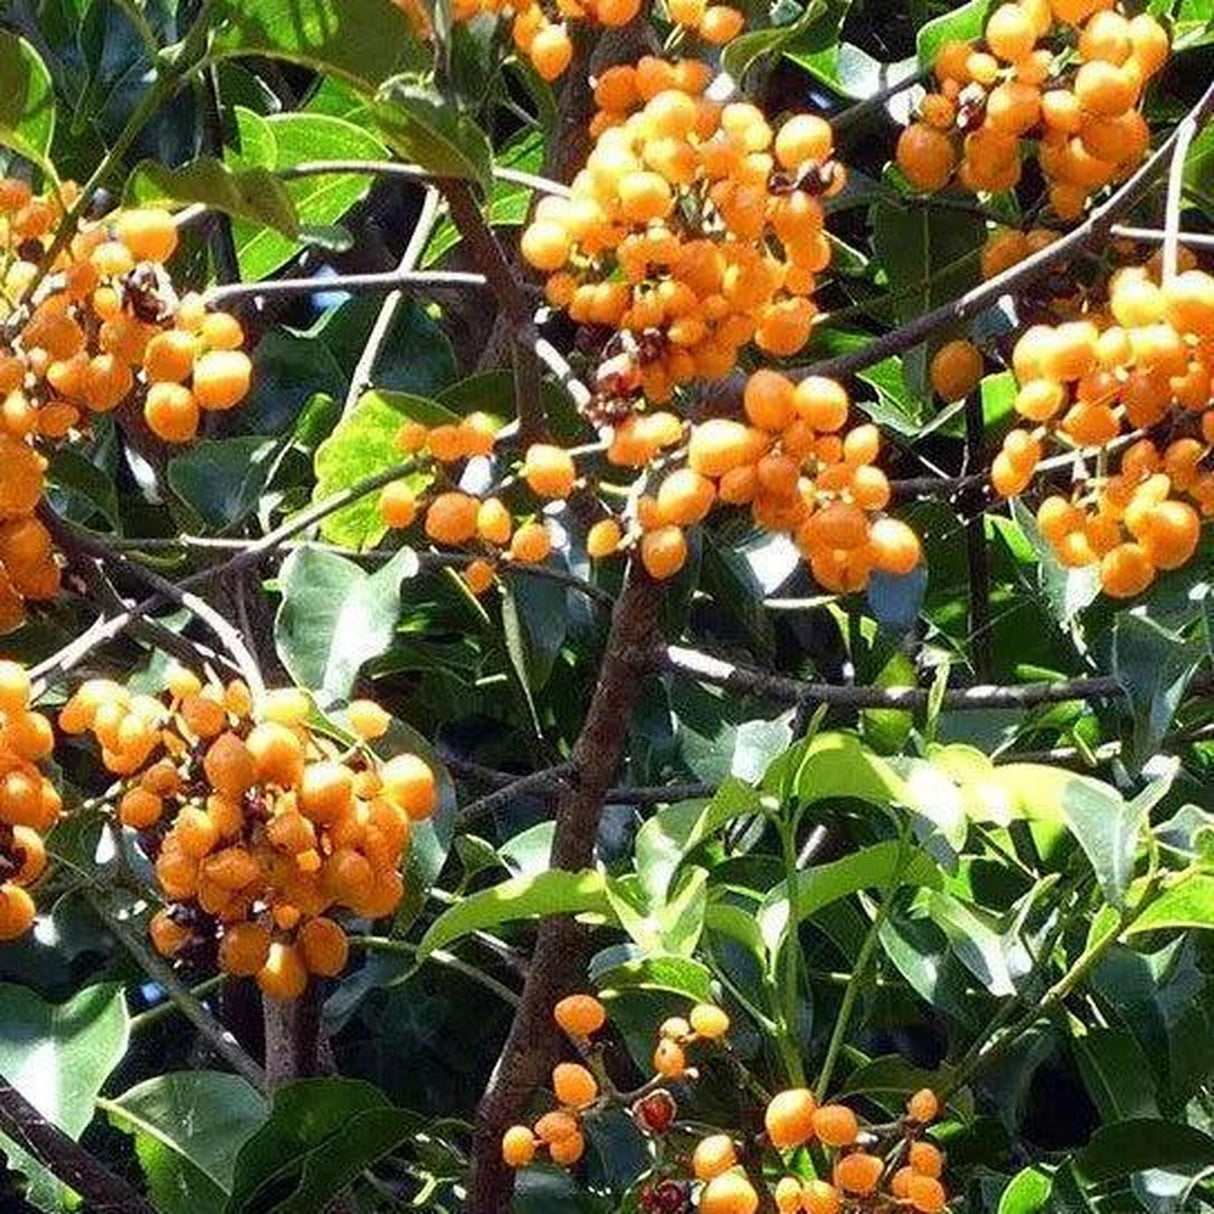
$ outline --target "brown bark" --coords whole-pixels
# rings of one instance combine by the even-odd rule
[[[550,1014],[553,1004],[583,981],[586,942],[584,929],[567,917],[552,917],[541,922],[519,1007],[508,1037],[478,1111],[466,1208],[467,1214],[495,1214],[508,1208],[514,1177],[500,1157],[501,1132],[520,1117],[532,1093],[544,1084],[559,1053],[560,1041]],[[576,871],[591,864],[603,803],[623,756],[628,723],[647,663],[647,653],[657,634],[662,590],[634,565],[616,605],[596,687],[571,759],[572,772],[558,802],[551,866]]]
[[[319,984],[313,980],[299,999],[287,1002],[277,1002],[263,997],[265,1036],[265,1058],[266,1088],[271,1093],[280,1087],[295,1080],[315,1076],[320,1073],[319,1062],[320,1029],[324,995]]]

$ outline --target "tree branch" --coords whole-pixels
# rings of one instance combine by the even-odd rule
[[[316,294],[340,291],[356,293],[370,293],[376,291],[397,292],[406,287],[440,287],[461,286],[482,287],[486,285],[486,276],[477,273],[450,271],[408,271],[392,270],[387,272],[280,279],[246,283],[238,282],[213,286],[203,294],[205,300],[210,306],[252,296],[266,297]]]
[[[156,1214],[156,1209],[142,1195],[46,1118],[14,1086],[0,1076],[0,1130],[66,1185],[81,1196],[91,1214]]]
[[[663,590],[635,565],[630,569],[616,606],[594,694],[571,758],[572,771],[558,801],[551,864],[554,869],[579,870],[591,863],[604,799],[623,755],[628,721],[640,689],[643,655],[653,647]],[[468,1214],[495,1214],[508,1208],[513,1179],[501,1158],[500,1134],[517,1117],[558,1056],[559,1040],[551,1018],[552,1005],[581,979],[585,948],[583,930],[569,918],[551,916],[540,923],[520,1006],[476,1117],[471,1174],[465,1208]]]
[[[517,416],[521,440],[527,444],[547,434],[547,423],[540,394],[541,384],[540,362],[535,348],[539,339],[530,304],[495,236],[485,220],[468,182],[460,179],[443,179],[437,183],[446,199],[452,222],[459,231],[475,265],[481,269],[511,327]]]

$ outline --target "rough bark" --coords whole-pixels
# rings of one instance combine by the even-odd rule
[[[541,922],[519,1007],[499,1061],[478,1109],[466,1214],[497,1214],[508,1209],[514,1176],[501,1160],[500,1137],[504,1129],[520,1117],[532,1093],[546,1082],[561,1045],[551,1017],[551,1006],[583,981],[586,942],[584,929],[567,917],[554,917]],[[646,651],[656,638],[662,590],[634,565],[617,602],[597,682],[582,729],[571,756],[572,772],[558,802],[551,866],[573,871],[590,865],[605,796],[613,782],[623,754],[629,720],[646,666]]]

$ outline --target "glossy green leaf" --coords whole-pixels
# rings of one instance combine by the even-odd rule
[[[1194,1174],[1214,1165],[1214,1138],[1193,1127],[1167,1120],[1151,1118],[1134,1118],[1098,1128],[1088,1143],[1075,1158],[1074,1165],[1077,1176],[1086,1185],[1100,1184],[1148,1169],[1157,1169]]]
[[[38,53],[28,41],[6,30],[0,30],[0,80],[4,81],[0,94],[0,143],[41,167],[48,169],[56,115],[53,85],[49,71]]]
[[[224,1214],[311,1214],[325,1208],[331,1198],[369,1165],[418,1131],[421,1122],[414,1115],[395,1107],[371,1084],[348,1079],[325,1078],[298,1081],[276,1091],[269,1119],[245,1143],[237,1157],[232,1191]],[[273,1194],[273,1203],[267,1206],[260,1195]]]
[[[461,112],[433,88],[406,78],[389,81],[380,91],[371,108],[371,116],[384,141],[404,160],[417,163],[436,176],[467,179],[477,184],[487,196],[492,188],[492,149],[484,132],[471,116]]]
[[[214,157],[202,157],[175,170],[155,160],[144,160],[137,165],[128,178],[123,195],[125,205],[171,208],[201,203],[211,210],[271,227],[289,237],[296,237],[298,230],[298,218],[293,200],[283,182],[266,169],[258,168],[236,171]]]
[[[185,1071],[158,1075],[101,1104],[113,1126],[135,1137],[135,1148],[157,1208],[165,1214],[195,1214],[202,1210],[220,1210],[231,1192],[237,1155],[241,1147],[268,1117],[269,1103],[244,1078],[219,1072]]]
[[[1037,1168],[1031,1167],[1024,1169],[1015,1176],[1000,1198],[997,1214],[1048,1214],[1052,1185],[1050,1176]]]
[[[1130,934],[1161,930],[1214,928],[1214,876],[1204,873],[1191,875],[1166,890],[1147,907],[1128,929]]]
[[[104,1083],[125,1054],[128,1040],[128,1013],[121,985],[111,983],[86,987],[63,1004],[46,1002],[30,989],[15,985],[0,985],[0,1072],[47,1120],[76,1140],[94,1117],[94,1102]],[[6,1144],[6,1150],[17,1166],[27,1171],[32,1180],[31,1199],[44,1208],[58,1209],[67,1196],[64,1186],[16,1144]]]
[[[322,704],[347,697],[363,664],[388,649],[400,611],[401,582],[416,575],[419,565],[413,549],[403,549],[372,574],[338,554],[306,546],[293,550],[283,563],[278,580],[283,599],[275,620],[275,643],[278,654],[296,682],[317,692]]]
[[[274,440],[253,436],[226,439],[198,441],[170,460],[167,471],[168,485],[210,531],[222,531],[241,521],[256,509],[261,495],[272,472],[279,446]]]
[[[216,29],[211,44],[211,55],[216,58],[259,55],[291,61],[321,73],[338,75],[360,89],[373,89],[416,54],[416,44],[403,11],[388,0],[217,0],[210,17]]]
[[[515,878],[469,895],[442,913],[428,929],[419,946],[418,957],[424,957],[471,932],[493,927],[511,920],[559,914],[571,915],[584,913],[611,914],[611,906],[606,893],[606,878],[594,869],[577,872],[551,870],[531,877]]]
[[[314,501],[322,501],[368,477],[404,460],[393,443],[403,421],[413,419],[432,425],[455,418],[433,402],[403,393],[371,392],[362,396],[356,406],[341,421],[330,436],[317,450],[314,461],[317,480],[313,495]],[[355,548],[371,547],[386,534],[387,529],[379,515],[376,495],[370,494],[327,516],[321,523],[321,534],[327,541]],[[428,477],[414,472],[405,478],[416,490],[428,483]]]
[[[1117,619],[1113,631],[1112,672],[1128,694],[1134,722],[1132,745],[1126,760],[1132,770],[1138,770],[1156,751],[1175,717],[1189,683],[1205,656],[1205,647],[1199,639],[1186,640],[1145,617],[1123,612]]]
[[[604,949],[591,960],[588,973],[591,983],[604,996],[623,990],[654,990],[671,992],[699,1002],[711,999],[712,983],[710,971],[700,962],[690,957],[659,954],[641,955],[633,946],[623,945]]]
[[[1095,1027],[1073,1038],[1072,1045],[1085,1086],[1103,1121],[1112,1122],[1130,1118],[1158,1116],[1159,1111],[1150,1064],[1134,1036],[1124,1029]]]
[[[969,41],[978,37],[982,34],[989,7],[988,0],[968,0],[968,2],[927,22],[919,28],[916,37],[916,49],[919,62],[922,67],[929,67],[933,64],[937,53],[944,42],[954,40]]]

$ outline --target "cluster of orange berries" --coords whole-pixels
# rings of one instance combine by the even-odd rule
[[[385,734],[391,718],[371,701],[354,701],[345,712],[352,739],[339,742],[309,725],[312,701],[299,689],[270,690],[255,701],[243,681],[204,683],[189,670],[174,668],[167,677],[166,698],[132,692],[117,682],[95,679],[80,686],[61,711],[59,725],[66,734],[91,733],[101,745],[105,768],[125,779],[118,812],[123,825],[151,834],[158,882],[170,906],[154,915],[149,929],[156,949],[170,957],[219,937],[218,962],[225,973],[254,977],[267,997],[290,1000],[303,993],[310,975],[334,976],[344,968],[349,948],[344,929],[327,913],[339,909],[367,919],[392,914],[404,893],[400,867],[409,845],[412,823],[432,815],[438,801],[434,773],[420,757],[405,753],[381,762],[367,742]]]
[[[456,0],[453,6],[453,20],[468,23],[483,15],[499,16],[509,9],[512,40],[518,51],[526,57],[542,79],[552,82],[562,76],[572,60],[573,46],[567,21],[586,21],[609,28],[623,26],[634,20],[640,11],[642,0],[556,0],[555,12],[547,11],[539,0],[523,0],[509,4],[502,0]],[[745,19],[741,11],[723,4],[710,4],[705,0],[672,0],[667,9],[672,22],[711,45],[722,45],[736,37],[744,27]],[[430,37],[432,26],[421,0],[396,0],[415,32],[422,37]]]
[[[31,687],[27,670],[17,662],[0,659],[0,940],[11,940],[27,932],[35,917],[35,904],[27,889],[45,870],[47,859],[44,837],[58,819],[63,805],[58,791],[37,765],[49,756],[53,747],[53,734],[49,720],[31,708]]]
[[[852,1109],[842,1104],[818,1105],[809,1089],[799,1088],[778,1092],[768,1104],[763,1117],[768,1142],[779,1151],[791,1151],[815,1141],[825,1151],[831,1179],[785,1176],[776,1183],[773,1195],[778,1214],[841,1214],[845,1211],[913,1211],[917,1214],[938,1214],[946,1208],[947,1194],[941,1180],[945,1158],[935,1145],[919,1137],[939,1112],[938,1098],[930,1089],[921,1089],[909,1099],[905,1116],[888,1127],[864,1127]],[[760,1205],[759,1193],[739,1163],[734,1139],[723,1133],[701,1138],[692,1155],[693,1176],[704,1184],[698,1201],[701,1214],[755,1214]]]
[[[823,197],[842,189],[845,174],[833,159],[832,129],[820,116],[792,115],[774,130],[758,107],[741,100],[720,105],[702,95],[712,73],[706,64],[691,59],[672,64],[649,56],[636,65],[611,68],[596,80],[595,146],[571,185],[571,196],[542,198],[520,244],[524,259],[547,275],[546,298],[579,323],[607,327],[638,348],[639,388],[650,402],[664,403],[682,384],[725,376],[736,366],[738,350],[752,340],[764,352],[784,358],[805,346],[817,310],[812,300],[816,279],[832,255],[823,227]]]
[[[701,521],[717,502],[748,508],[759,527],[791,535],[822,588],[841,593],[863,589],[873,569],[904,576],[920,564],[919,540],[906,524],[882,514],[891,497],[889,482],[875,463],[880,447],[879,430],[869,422],[847,428],[850,404],[846,390],[835,380],[811,376],[795,384],[777,372],[763,368],[749,376],[742,396],[745,420],[714,418],[690,424],[685,464],[662,477],[654,496],[643,496],[638,503],[641,558],[653,577],[669,577],[682,567],[688,550],[683,529]],[[672,414],[637,414],[617,430],[607,457],[614,462],[642,466],[653,457],[652,443],[676,436]]]
[[[165,442],[182,443],[194,438],[202,411],[230,410],[248,393],[251,369],[240,324],[225,312],[208,312],[198,295],[178,300],[162,266],[177,248],[178,236],[172,216],[159,209],[134,209],[79,226],[40,279],[42,261],[58,239],[65,208],[78,197],[74,185],[65,185],[58,195],[34,196],[26,183],[0,179],[0,274],[7,299],[23,301],[8,312],[0,345],[0,462],[6,470],[0,485],[0,632],[13,629],[25,618],[25,602],[55,598],[61,581],[48,532],[33,516],[41,496],[46,461],[39,447],[69,437],[88,415],[110,412],[137,395],[148,428]]]
[[[1115,272],[1109,283],[1107,307],[1056,325],[1033,325],[1018,339],[1012,362],[1019,385],[1015,410],[1034,427],[1012,429],[992,464],[992,486],[1005,497],[1026,489],[1042,457],[1047,436],[1073,449],[1093,449],[1104,463],[1110,444],[1127,432],[1143,435],[1121,452],[1117,472],[1090,476],[1077,481],[1070,496],[1052,495],[1040,504],[1038,525],[1064,565],[1077,568],[1099,563],[1102,587],[1109,596],[1128,599],[1148,588],[1158,570],[1176,569],[1191,559],[1199,538],[1201,516],[1214,515],[1214,470],[1202,466],[1214,442],[1214,276],[1190,267],[1161,283],[1152,266],[1127,266]]]
[[[912,1211],[916,1214],[941,1214],[948,1198],[940,1179],[945,1161],[939,1149],[921,1136],[939,1112],[939,1100],[929,1088],[918,1091],[909,1099],[905,1116],[886,1126],[864,1126],[850,1107],[839,1104],[818,1105],[809,1089],[797,1088],[779,1092],[768,1102],[763,1117],[765,1133],[759,1143],[785,1153],[815,1142],[829,1168],[829,1178],[785,1176],[776,1183],[770,1196],[780,1214],[841,1214],[848,1212]],[[699,1004],[685,1017],[672,1017],[661,1025],[653,1063],[656,1076],[636,1094],[622,1096],[580,1063],[561,1063],[553,1070],[552,1085],[559,1107],[542,1115],[532,1126],[514,1125],[502,1137],[503,1160],[514,1169],[529,1166],[542,1149],[555,1164],[566,1166],[578,1162],[585,1150],[584,1120],[605,1105],[630,1099],[633,1118],[648,1133],[663,1135],[676,1128],[677,1106],[661,1083],[696,1076],[687,1066],[686,1047],[696,1042],[721,1042],[731,1026],[726,1012],[712,1004]],[[663,1178],[647,1185],[640,1195],[640,1208],[659,1214],[681,1214],[692,1209],[691,1185],[699,1186],[695,1206],[702,1214],[756,1214],[762,1203],[758,1187],[741,1163],[737,1139],[726,1132],[699,1137],[686,1158],[666,1152]],[[594,1067],[600,1061],[590,1040],[606,1023],[606,1011],[595,997],[578,993],[561,1000],[553,1011],[557,1023]],[[690,1180],[677,1179],[680,1172],[690,1172]]]
[[[422,516],[425,535],[434,543],[449,547],[475,546],[483,555],[475,557],[462,571],[463,582],[473,594],[480,595],[494,584],[496,564],[503,558],[529,564],[543,563],[552,551],[552,536],[542,518],[529,518],[517,525],[509,507],[497,496],[478,497],[458,489],[447,489],[421,497],[406,480],[393,481],[381,491],[378,505],[381,518],[388,527],[406,529]],[[495,426],[486,415],[474,412],[457,423],[430,427],[411,421],[402,424],[394,443],[400,452],[429,460],[433,465],[446,466],[494,452]],[[564,500],[573,490],[577,477],[573,456],[562,447],[538,442],[527,449],[521,475],[533,493],[542,500]]]
[[[934,66],[939,88],[922,99],[918,120],[903,131],[895,154],[900,169],[915,189],[937,192],[954,179],[966,190],[995,193],[1013,188],[1021,178],[1023,139],[1036,140],[1038,162],[1050,185],[1050,204],[1060,219],[1071,220],[1082,214],[1090,194],[1130,174],[1149,149],[1150,130],[1138,107],[1146,82],[1164,66],[1169,54],[1169,35],[1149,13],[1127,19],[1110,0],[1018,0],[997,5],[988,19],[982,47],[952,40],[941,47]]]
[[[579,1063],[559,1063],[552,1072],[552,1089],[559,1107],[541,1116],[532,1127],[520,1125],[507,1129],[502,1140],[503,1159],[513,1169],[528,1166],[542,1147],[554,1163],[568,1167],[581,1158],[585,1148],[583,1119],[614,1092],[608,1087],[607,1097],[591,1069]],[[661,1080],[676,1080],[695,1073],[687,1068],[686,1048],[700,1041],[719,1041],[729,1031],[728,1014],[715,1005],[704,1003],[692,1008],[688,1018],[672,1017],[662,1024],[653,1060],[655,1079],[647,1088],[655,1095]],[[606,1010],[594,996],[576,993],[557,1002],[553,1012],[556,1023],[591,1062],[597,1064],[591,1040],[606,1023]],[[647,1099],[639,1098],[633,1115],[644,1119]]]

